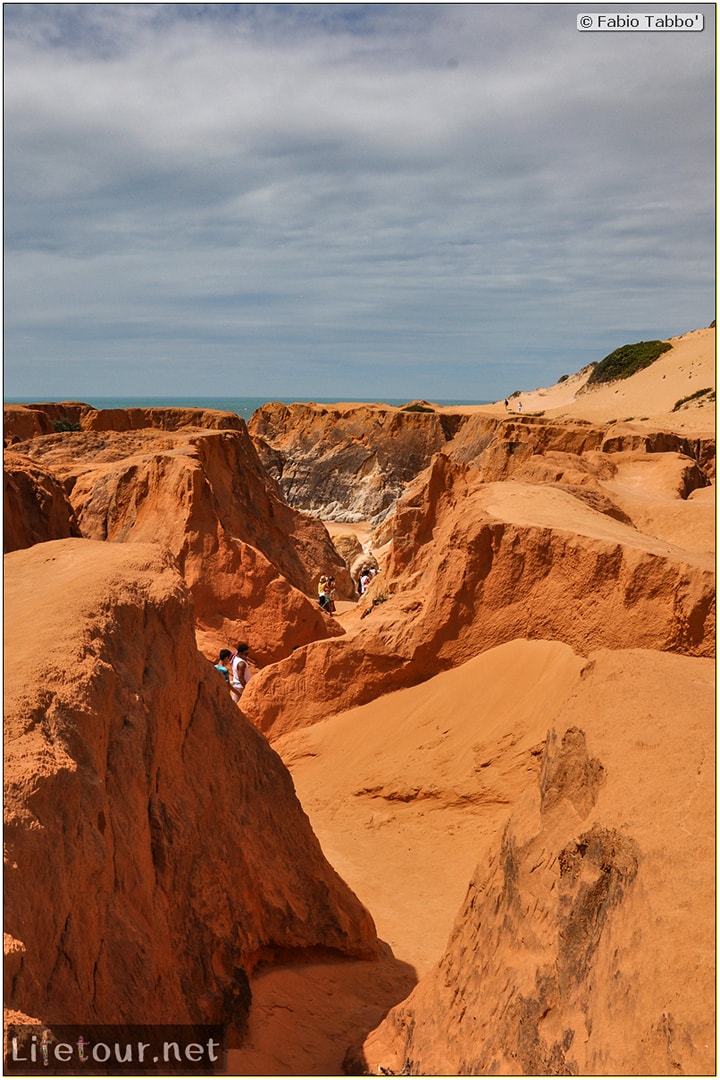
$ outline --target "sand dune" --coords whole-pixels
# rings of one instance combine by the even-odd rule
[[[587,384],[592,367],[586,367],[547,387],[521,391],[510,399],[510,412],[517,412],[520,401],[523,414],[542,412],[546,417],[563,417],[601,422],[631,421],[676,432],[692,433],[715,430],[715,401],[674,410],[675,404],[697,391],[716,386],[716,330],[712,327],[692,331],[666,340],[673,347],[649,367],[629,378],[593,387]],[[505,404],[501,400],[489,405],[441,406],[431,402],[433,409],[442,413],[505,415]],[[366,404],[347,402],[334,405],[339,409],[369,408]]]
[[[700,390],[716,387],[716,338],[715,327],[693,331],[667,340],[673,347],[649,367],[624,380],[619,380],[593,387],[586,384],[591,371],[588,367],[551,386],[523,392],[511,399],[511,411],[516,412],[520,401],[524,414],[541,412],[548,417],[563,417],[601,422],[627,421],[689,434],[715,430],[715,401],[673,411],[677,402]],[[470,411],[505,412],[503,402],[494,405],[466,407]]]
[[[553,1073],[575,1070],[584,1075],[706,1073],[714,1069],[714,837],[712,807],[714,800],[714,662],[641,650],[603,650],[591,656],[567,698],[556,711],[550,701],[544,719],[553,732],[539,774],[530,777],[493,846],[479,853],[476,871],[440,964],[366,1042],[366,1059],[371,1071],[403,1072],[409,1060],[417,1073]]]

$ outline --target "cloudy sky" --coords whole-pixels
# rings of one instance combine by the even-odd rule
[[[551,383],[627,342],[680,334],[714,319],[715,6],[684,6],[706,16],[702,33],[581,33],[578,12],[630,10],[602,4],[5,4],[5,220],[4,378],[6,398],[91,400],[100,396],[489,399]],[[684,7],[654,4],[645,11],[679,11]]]

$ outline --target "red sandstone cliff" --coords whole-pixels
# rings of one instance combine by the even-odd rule
[[[322,515],[326,520],[357,521],[384,516],[411,480],[429,464],[433,454],[444,449],[465,418],[433,412],[410,412],[382,406],[357,406],[353,407],[271,403],[264,406],[253,415],[248,426],[264,466],[278,483],[285,499],[293,506]]]
[[[353,584],[322,523],[286,506],[264,471],[243,426],[241,430],[202,430],[187,426],[177,430],[83,431],[40,436],[13,447],[65,491],[82,536],[114,542],[157,542],[171,550],[194,598],[200,645],[210,657],[225,645],[245,638],[253,643],[255,653],[264,664],[289,653],[296,645],[342,632],[341,627],[317,608],[316,580],[323,571],[335,574],[340,595],[352,593]],[[26,519],[34,504],[23,498],[12,509],[14,535],[27,536],[31,532]],[[47,520],[42,539],[52,538],[53,523]]]
[[[328,789],[324,841],[345,877],[362,861],[342,830],[355,812],[360,833],[406,861],[384,880],[381,860],[358,894],[395,907],[412,869],[435,881],[445,839],[467,827],[452,808],[475,809],[479,864],[440,965],[365,1043],[355,1066],[392,1072],[709,1073],[713,1062],[713,729],[709,666],[714,652],[714,562],[710,549],[714,439],[602,420],[412,413],[380,408],[271,407],[264,432],[255,436],[261,457],[289,498],[318,512],[352,520],[397,509],[382,525],[382,573],[358,609],[343,613],[344,637],[303,623],[303,647],[287,656],[298,590],[314,608],[314,574],[327,568],[324,536],[284,507],[239,428],[197,431],[194,416],[161,417],[154,432],[147,410],[110,434],[86,406],[62,406],[56,418],[80,423],[82,432],[34,438],[18,449],[71,493],[72,510],[89,536],[160,543],[171,551],[194,595],[208,656],[231,635],[270,641],[265,659],[285,657],[253,678],[242,707],[297,768],[318,764],[301,797],[312,814]],[[225,899],[234,846],[223,841],[206,802],[196,831],[177,834],[177,807],[187,807],[185,752],[214,745],[212,723],[199,722],[197,742],[173,710],[175,682],[157,678],[153,647],[144,663],[125,655],[123,642],[149,631],[165,657],[151,597],[171,565],[147,575],[133,563],[139,584],[119,606],[89,589],[88,631],[70,651],[91,682],[69,677],[69,697],[30,699],[20,741],[43,737],[43,753],[22,759],[42,780],[53,757],[67,765],[42,808],[46,815],[96,796],[69,786],[75,771],[86,779],[88,754],[64,757],[69,722],[100,729],[99,773],[105,748],[140,736],[151,782],[119,823],[138,834],[154,892],[141,888],[140,915],[159,915],[158,932],[134,938],[138,964],[112,970],[125,988],[149,967],[166,979],[168,942],[206,991],[207,1018],[245,1010],[244,972],[262,952],[263,914],[249,896],[251,942],[235,924],[241,909]],[[551,714],[545,682],[530,680],[513,712],[520,675],[497,677],[498,654],[529,638],[553,651],[571,648],[581,655],[562,662],[566,678],[590,656],[571,700],[555,685]],[[464,691],[470,703],[491,697],[503,719],[490,734],[477,730],[477,715],[458,738],[463,768],[445,763],[454,712],[443,690],[467,659],[486,675]],[[76,948],[83,989],[94,966],[102,1006],[124,1008],[107,984],[105,947],[86,957],[72,917],[53,933],[58,961],[47,986],[69,993],[64,944]],[[313,905],[273,891],[291,845],[283,834],[277,865],[251,860],[275,916],[291,938]],[[32,1013],[46,975],[31,963],[17,915],[6,967],[17,1006]],[[78,840],[94,854],[92,886],[110,879],[94,833],[108,843],[93,801],[87,818],[97,826],[74,833],[66,820],[51,835],[76,866]],[[377,743],[363,710],[347,714],[356,743],[346,737],[332,762],[323,761],[323,721],[361,702],[379,710]],[[398,751],[393,690],[411,686],[416,695],[407,726],[426,720],[413,763]],[[180,683],[196,711],[207,696],[186,630],[165,670],[181,655]],[[195,954],[164,905],[173,890],[183,897],[183,924],[209,919]],[[12,837],[33,821],[32,779],[13,791]],[[340,900],[341,949],[363,950],[370,938]],[[248,749],[259,745],[233,709],[244,736],[239,751],[261,796],[266,765]],[[121,633],[100,656],[101,693],[94,694],[96,628],[106,617]],[[221,877],[194,881],[199,861],[189,856],[207,836]],[[121,690],[127,681],[162,719],[162,738]],[[343,790],[338,773],[351,770],[358,741],[367,773]],[[85,578],[68,561],[63,588],[68,596],[83,590]],[[122,710],[108,734],[97,719],[107,697]],[[109,568],[129,556],[113,543],[95,546]],[[442,846],[427,840],[438,806],[445,812]],[[61,909],[69,912],[86,900],[62,885]],[[181,1016],[188,1002],[167,973],[170,996]],[[29,847],[22,879],[48,852]],[[275,1031],[276,998],[257,1022]],[[441,773],[412,771],[427,752]],[[212,623],[228,602],[239,620]],[[109,941],[123,920],[110,903]],[[284,803],[265,820],[272,838]],[[512,804],[515,809],[504,833],[498,815]],[[143,879],[134,868],[121,876],[122,886]],[[537,731],[522,727],[528,701]],[[542,768],[538,776],[538,751],[549,727]],[[149,936],[157,937],[157,956],[144,951]],[[205,774],[209,798],[223,791]],[[161,751],[174,773],[154,766]],[[438,905],[426,879],[427,909]],[[98,941],[93,908],[90,940]],[[20,576],[33,580],[34,562]]]
[[[4,445],[7,446],[33,437],[42,434],[51,434],[55,430],[51,418],[44,410],[22,405],[4,405]]]
[[[37,465],[25,456],[6,451],[4,457],[4,512],[3,516],[4,548],[6,553],[52,539],[57,539],[80,535],[74,512],[62,483],[53,473]]]
[[[51,434],[57,430],[129,431],[150,428],[173,431],[189,427],[213,429],[244,430],[244,423],[235,413],[200,408],[164,407],[136,407],[99,410],[88,404],[77,402],[48,402],[23,405],[4,405],[4,440],[6,446],[43,434]]]
[[[15,552],[5,557],[5,616],[8,627],[5,661],[5,929],[10,941],[5,970],[7,1007],[49,1023],[242,1022],[249,1006],[247,975],[258,962],[290,950],[331,950],[351,956],[375,956],[376,940],[371,917],[326,862],[280,759],[231,702],[224,681],[195,649],[192,601],[169,555],[153,544],[111,544],[70,538]]]
[[[247,693],[246,711],[255,724],[275,736],[295,726],[312,723],[326,714],[359,705],[382,693],[418,683],[493,646],[520,637],[561,640],[582,653],[601,647],[640,647],[704,656],[714,655],[715,586],[713,557],[654,537],[589,506],[585,500],[555,487],[514,482],[484,483],[481,472],[437,454],[430,469],[407,491],[389,525],[392,544],[388,564],[350,621],[346,638],[314,643],[283,661],[272,673],[260,674]]]
[[[351,521],[384,519],[417,476],[429,466],[436,452],[479,469],[485,480],[526,479],[532,482],[595,486],[596,479],[614,472],[613,456],[635,452],[650,455],[675,454],[684,459],[687,473],[686,492],[707,485],[715,474],[715,437],[644,429],[641,425],[525,416],[503,416],[455,411],[408,412],[387,406],[326,406],[276,403],[262,407],[253,416],[248,426],[266,470],[276,479],[286,500],[297,508],[319,514],[327,520]]]

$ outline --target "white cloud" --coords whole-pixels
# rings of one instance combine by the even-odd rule
[[[56,396],[127,393],[127,370],[134,370],[138,393],[164,392],[169,370],[192,392],[203,393],[207,374],[221,381],[239,355],[256,393],[291,394],[315,397],[330,382],[341,397],[364,369],[374,380],[373,396],[408,396],[413,377],[420,396],[497,397],[509,391],[501,370],[523,358],[528,387],[541,384],[627,340],[678,333],[710,321],[713,301],[714,30],[709,6],[704,34],[578,35],[571,5],[91,5],[8,5],[5,72],[6,393]]]

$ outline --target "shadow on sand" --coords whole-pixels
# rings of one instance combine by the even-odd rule
[[[417,982],[416,971],[412,966],[395,958],[389,946],[381,941],[382,956],[377,961],[333,959],[273,967],[261,971],[251,980],[252,1002],[247,1031],[240,1046],[228,1048],[226,1070],[229,1075],[314,1075],[339,1076],[343,1074],[343,1061],[349,1048],[358,1051],[367,1033],[374,1029],[393,1006],[407,997]]]

